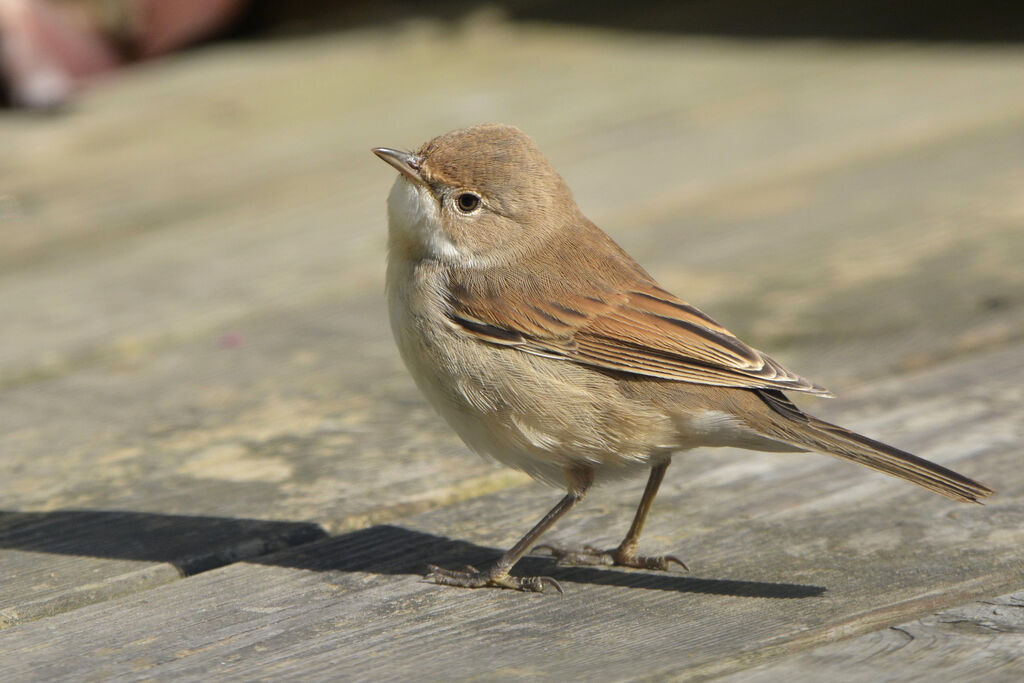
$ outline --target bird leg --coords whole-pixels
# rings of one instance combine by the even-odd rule
[[[461,570],[450,570],[429,564],[426,578],[431,579],[438,584],[472,588],[485,587],[499,587],[532,592],[543,592],[546,585],[550,585],[560,593],[564,591],[554,578],[543,576],[519,577],[510,575],[509,571],[533,546],[550,527],[584,497],[593,479],[593,472],[589,470],[575,470],[568,473],[570,480],[569,493],[557,504],[528,532],[510,549],[486,571],[482,572],[474,567],[468,566]]]
[[[545,544],[536,546],[536,549],[547,549],[560,565],[608,566],[619,566],[666,571],[673,562],[688,570],[687,566],[678,558],[672,555],[658,556],[637,556],[638,539],[669,464],[669,460],[665,460],[652,468],[644,493],[627,535],[616,549],[601,550],[592,546],[585,546],[579,550],[569,550]]]

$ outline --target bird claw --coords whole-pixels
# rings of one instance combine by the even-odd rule
[[[462,570],[451,570],[442,568],[435,565],[428,565],[425,580],[431,580],[440,585],[445,585],[470,588],[491,587],[498,587],[530,592],[545,593],[545,586],[549,585],[560,594],[564,594],[562,587],[554,578],[545,576],[534,576],[520,577],[510,575],[506,572],[490,573],[483,573],[474,567],[468,565]]]
[[[547,544],[534,546],[534,550],[547,550],[559,565],[576,566],[619,566],[660,571],[668,571],[672,563],[678,564],[684,571],[689,571],[688,566],[680,559],[674,555],[656,556],[641,556],[630,553],[625,553],[618,548],[610,550],[601,550],[589,545],[585,545],[579,550],[572,550],[561,548]]]
[[[635,559],[645,562],[646,568],[661,571],[668,571],[670,563],[677,563],[684,571],[689,571],[688,566],[680,559],[673,555],[667,555],[663,556],[639,557]]]

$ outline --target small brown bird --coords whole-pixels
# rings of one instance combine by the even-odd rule
[[[560,517],[580,501],[593,483],[650,470],[647,485],[628,534],[616,549],[570,551],[544,546],[563,563],[616,565],[663,570],[679,560],[671,556],[645,557],[637,554],[638,538],[673,453],[703,446],[728,446],[767,451],[821,451],[907,480],[958,501],[978,501],[993,492],[987,486],[941,466],[804,413],[782,393],[789,390],[829,397],[829,393],[744,343],[698,309],[665,290],[619,246],[580,212],[566,184],[527,135],[512,126],[487,124],[439,135],[413,153],[378,147],[373,152],[400,172],[387,200],[389,220],[387,286],[390,320],[400,353],[421,391],[471,449],[569,492],[543,519],[489,569],[455,571],[431,566],[429,577],[442,584],[469,587],[494,586],[541,592],[547,583],[562,591],[551,577],[512,577],[510,569]]]

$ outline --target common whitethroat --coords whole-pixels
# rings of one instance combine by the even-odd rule
[[[830,393],[743,342],[698,309],[665,290],[617,244],[582,214],[567,186],[529,137],[511,125],[487,124],[442,134],[413,153],[378,147],[373,152],[400,172],[388,198],[387,296],[392,329],[403,360],[423,394],[470,448],[568,492],[542,520],[487,570],[429,568],[429,577],[441,584],[470,587],[494,586],[536,591],[559,584],[549,577],[514,577],[509,570],[556,521],[582,499],[592,484],[649,471],[648,483],[629,531],[619,546],[606,552],[588,547],[574,551],[544,546],[563,563],[618,565],[664,571],[677,557],[637,555],[638,537],[674,453],[702,446],[727,446],[766,451],[820,451],[904,479],[956,500],[977,502],[993,492],[989,487],[934,463],[806,414],[785,396],[785,390],[830,397]]]

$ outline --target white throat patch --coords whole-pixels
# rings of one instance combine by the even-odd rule
[[[429,254],[440,259],[464,265],[468,255],[462,253],[447,236],[441,226],[438,203],[427,189],[399,175],[388,196],[389,230],[395,233],[403,239],[421,246]]]

